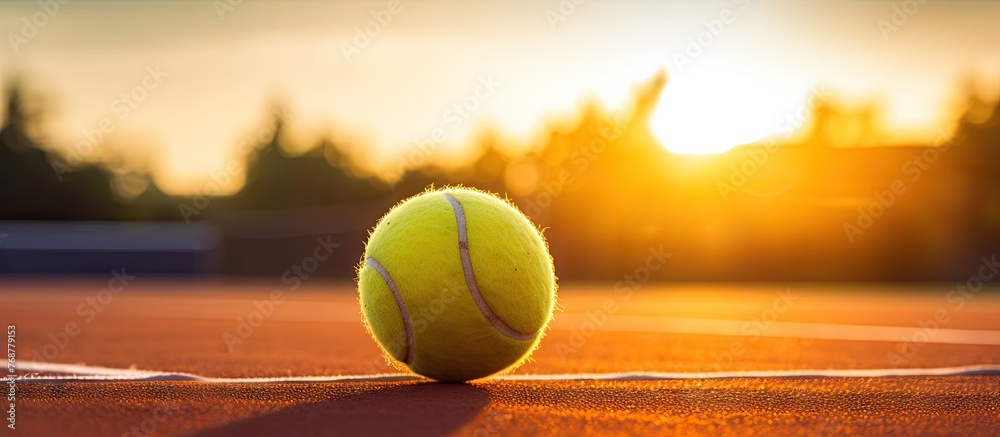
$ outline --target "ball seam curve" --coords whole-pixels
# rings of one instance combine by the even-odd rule
[[[374,258],[366,258],[365,265],[371,267],[376,270],[386,283],[393,295],[402,316],[407,343],[406,351],[403,362],[408,365],[411,364],[415,356],[415,340],[412,326],[406,305],[402,298],[401,294],[390,274],[378,260]]]
[[[522,333],[510,327],[495,314],[481,294],[473,268],[469,248],[467,223],[463,207],[450,193],[443,193],[451,205],[455,216],[458,230],[458,242],[465,280],[476,305],[492,326],[504,335],[515,340],[525,341],[534,339],[538,333]]]

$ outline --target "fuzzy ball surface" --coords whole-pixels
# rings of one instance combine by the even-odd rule
[[[371,233],[358,271],[359,299],[364,321],[371,334],[389,356],[418,374],[441,381],[458,382],[481,378],[513,369],[525,360],[537,346],[553,314],[556,288],[553,266],[544,238],[529,218],[508,202],[485,192],[464,188],[447,188],[425,192],[399,203],[382,218]]]

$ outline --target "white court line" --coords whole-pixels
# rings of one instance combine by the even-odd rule
[[[1000,365],[969,365],[954,367],[932,368],[864,369],[790,370],[731,371],[713,372],[632,372],[565,374],[518,374],[496,376],[490,379],[516,381],[563,381],[608,380],[628,381],[690,379],[753,378],[866,378],[900,376],[1000,375]],[[215,383],[294,383],[329,382],[419,381],[424,379],[412,374],[387,374],[253,378],[218,378],[204,377],[186,373],[177,373],[130,369],[120,369],[72,364],[61,364],[27,361],[18,362],[18,367],[21,371],[50,373],[58,375],[25,375],[18,378],[17,383],[157,381],[191,381]]]
[[[688,334],[735,336],[753,336],[831,340],[893,342],[923,342],[941,344],[991,345],[1000,346],[1000,331],[938,328],[936,331],[917,327],[794,322],[762,322],[760,327],[746,320],[706,319],[624,315],[608,316],[598,327],[588,314],[558,313],[552,324],[554,330],[581,330],[588,323],[594,324],[597,331]],[[916,335],[921,331],[925,331],[923,335]]]

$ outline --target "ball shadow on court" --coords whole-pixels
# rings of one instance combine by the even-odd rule
[[[244,419],[194,434],[199,437],[218,436],[242,436],[285,435],[308,436],[316,435],[331,436],[349,435],[382,436],[437,436],[451,434],[477,417],[489,401],[490,396],[487,390],[466,384],[452,384],[429,382],[416,382],[399,385],[368,384],[347,388],[333,398],[317,402],[302,403],[256,417]]]

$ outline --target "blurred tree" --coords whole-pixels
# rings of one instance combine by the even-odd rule
[[[10,219],[33,220],[112,219],[119,217],[120,209],[111,192],[110,184],[111,180],[105,172],[95,167],[83,164],[64,173],[52,164],[59,162],[58,158],[42,150],[29,133],[32,122],[41,114],[28,112],[23,89],[15,85],[7,89],[6,117],[0,130],[0,218]]]
[[[362,176],[351,168],[352,163],[336,144],[324,137],[310,151],[298,156],[291,156],[284,145],[285,121],[275,114],[272,124],[275,128],[270,142],[257,149],[253,156],[248,157],[247,182],[240,192],[232,199],[231,206],[241,209],[277,209],[353,203],[380,198],[388,194],[388,184],[373,177]]]

